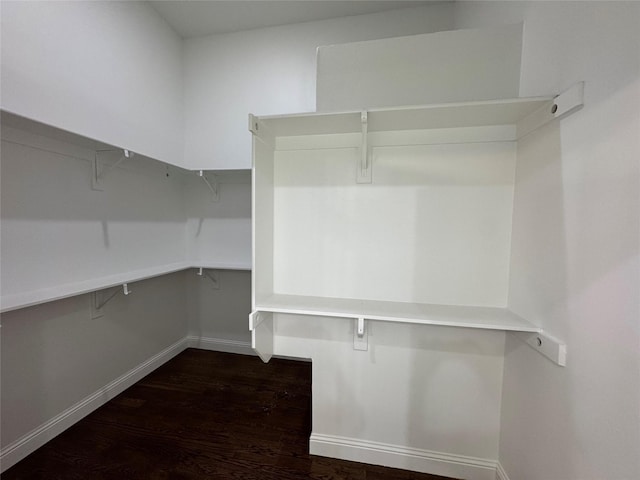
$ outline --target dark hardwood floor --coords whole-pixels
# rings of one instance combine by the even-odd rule
[[[27,479],[74,479],[89,480],[112,479],[218,479],[269,480],[308,479],[336,480],[341,479],[368,480],[444,480],[440,477],[308,455],[308,441],[311,426],[311,363],[274,359],[266,365],[254,357],[188,349],[2,474],[2,480]]]

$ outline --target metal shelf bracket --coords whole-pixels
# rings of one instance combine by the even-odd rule
[[[212,198],[214,202],[219,201],[219,185],[217,180],[217,176],[213,173],[213,179],[209,181],[209,179],[202,169],[197,172],[198,177],[202,178],[204,182],[210,190],[212,194]]]
[[[103,191],[102,180],[107,173],[111,171],[124,161],[133,157],[134,153],[126,149],[122,149],[122,157],[114,163],[106,167],[101,166],[100,158],[102,154],[117,152],[121,150],[100,150],[96,151],[92,167],[92,190]]]
[[[116,287],[114,291],[110,295],[106,296],[102,293],[105,291],[99,291],[93,292],[92,305],[92,313],[91,318],[97,318],[102,317],[104,314],[103,308],[105,307],[107,303],[111,301],[116,295],[122,291],[123,295],[128,296],[132,292],[129,288],[127,282],[122,285],[122,290],[120,290],[120,287]]]
[[[219,277],[218,273],[214,270],[208,270],[203,267],[199,267],[197,273],[195,274],[199,276],[204,279],[206,277],[212,282],[213,286],[216,290],[220,288]]]

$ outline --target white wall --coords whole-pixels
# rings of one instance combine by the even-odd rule
[[[367,322],[369,351],[353,351],[353,322],[345,319],[278,315],[275,324],[274,350],[275,354],[301,358],[311,358],[313,362],[312,453],[334,455],[341,458],[416,470],[458,478],[493,480],[496,474],[489,460],[497,458],[504,340],[504,333],[439,327],[431,327],[381,322]],[[330,446],[313,444],[316,437],[323,440]],[[389,459],[383,454],[393,452]]]
[[[453,4],[437,3],[429,6],[395,11],[228,34],[187,39],[184,46],[185,144],[184,159],[189,168],[251,168],[251,138],[248,132],[248,113],[259,115],[315,111],[316,61],[317,46],[354,41],[447,30],[452,26]]]
[[[92,161],[96,153],[93,149],[8,127],[4,124],[2,130],[2,193],[1,215],[2,269],[1,276],[3,296],[43,290],[61,285],[98,279],[102,277],[186,261],[186,229],[182,177],[178,170],[139,156],[123,162],[106,174],[103,180],[103,192],[91,189]],[[119,151],[103,156],[106,165],[111,165],[121,157]]]
[[[456,26],[464,29],[525,20],[521,96],[556,93],[579,81],[586,81],[584,109],[535,135],[545,140],[541,147],[533,147],[533,138],[521,147],[516,183],[512,277],[510,288],[510,307],[562,338],[568,345],[568,367],[560,368],[515,339],[509,338],[506,345],[500,460],[510,478],[519,480],[630,479],[640,478],[640,266],[639,183],[640,133],[640,4],[633,2],[473,2],[456,4]]]
[[[208,271],[217,281],[217,285],[209,277],[196,275],[194,270],[187,273],[187,302],[188,336],[197,338],[199,348],[227,351],[232,353],[255,354],[250,345],[250,333],[248,329],[248,317],[251,311],[251,271],[218,270]]]
[[[120,294],[104,307],[104,317],[91,318],[91,295],[83,295],[3,314],[1,344],[2,357],[1,422],[1,444],[4,455],[2,469],[7,468],[51,436],[57,427],[53,425],[46,431],[32,438],[28,435],[61,414],[60,424],[67,426],[70,419],[78,420],[69,409],[96,392],[101,394],[91,403],[94,407],[113,397],[113,392],[105,389],[107,385],[168,347],[184,338],[187,327],[185,313],[186,293],[183,272],[134,283],[132,293],[126,297]],[[80,408],[80,413],[89,413]]]
[[[237,267],[251,268],[251,176],[249,171],[228,171],[226,172],[205,172],[209,182],[218,192],[217,200],[204,181],[194,173],[186,175],[184,179],[184,205],[186,217],[187,256],[192,263],[205,265],[209,264],[226,265],[232,268]]]
[[[91,190],[92,161],[96,151],[77,136],[67,135],[64,141],[17,127],[21,122],[13,118],[11,128],[6,115],[2,126],[1,203],[2,297],[99,279],[107,276],[191,260],[201,251],[198,261],[249,264],[250,249],[250,190],[246,173],[233,175],[221,184],[219,202],[211,201],[209,188],[195,175],[137,155],[107,172],[100,191]],[[129,284],[131,295],[118,294],[103,308],[104,316],[92,318],[91,295],[80,295],[2,314],[2,388],[1,463],[4,470],[114,395],[115,390],[137,376],[127,373],[134,369],[142,375],[185,347],[187,335],[215,337],[221,341],[194,346],[223,350],[230,345],[246,353],[249,349],[247,319],[250,307],[250,272],[223,272],[217,296],[208,294],[209,281],[200,279],[192,270]],[[189,228],[191,220],[202,217],[204,226],[196,236]],[[107,161],[107,166],[118,160],[121,152],[115,152]],[[184,342],[164,355],[162,351],[180,340]],[[99,294],[102,300],[118,289],[109,289]],[[144,365],[160,353],[163,357]],[[189,319],[196,326],[189,330]]]
[[[194,265],[215,265],[245,268],[249,270],[233,270],[217,269],[204,272],[216,277],[217,284],[205,275],[197,276],[194,269],[186,275],[188,296],[187,313],[190,337],[197,337],[199,348],[220,350],[235,353],[253,354],[250,344],[250,333],[248,329],[248,316],[251,310],[251,173],[227,171],[215,174],[218,184],[218,200],[214,202],[212,193],[202,179],[193,174],[184,179],[184,198],[186,218],[187,256]],[[212,182],[215,175],[209,171],[208,177]]]
[[[275,249],[274,292],[283,293],[438,303],[490,305],[506,305],[513,190],[515,144],[498,142],[480,146],[474,144],[378,149],[373,172],[378,172],[373,187],[353,187],[353,150],[277,152],[273,180],[276,187],[274,198],[274,242],[281,244]],[[353,350],[353,323],[343,319],[310,318],[292,315],[275,315],[274,354],[313,359],[313,429],[310,452],[473,480],[494,479],[498,455],[505,333],[499,332],[369,322],[369,352]],[[488,92],[492,87],[494,96],[508,98],[518,93],[520,56],[513,54],[507,78],[499,81],[468,71],[469,90]],[[432,40],[456,47],[469,40],[469,32],[453,32],[434,35]],[[353,237],[357,253],[330,245],[331,232]],[[356,214],[361,232],[341,220],[340,208],[356,213],[362,204],[373,208]],[[350,54],[355,59],[359,46],[373,57],[372,76],[383,67],[365,41],[354,45]],[[432,102],[463,101],[469,97],[455,98],[449,88],[433,92]],[[484,270],[470,271],[481,263],[471,254],[483,243],[496,251],[483,250]],[[341,110],[340,97],[329,90],[324,93],[335,109]],[[491,241],[480,240],[477,233],[490,224]],[[309,160],[321,160],[315,171],[297,164]],[[288,257],[303,258],[305,247],[311,259],[294,265]],[[355,264],[357,270],[369,272],[363,280],[348,270]],[[442,176],[422,173],[437,164],[438,174],[456,172]],[[412,235],[394,237],[398,229],[414,230]],[[321,192],[323,183],[331,183],[331,192]],[[483,38],[482,32],[472,32],[476,42]],[[339,68],[339,63],[324,64],[327,69]],[[330,214],[314,205],[329,206]],[[474,197],[481,191],[492,198]],[[331,160],[330,176],[324,169]],[[369,262],[359,257],[366,251]],[[519,25],[514,36],[519,43]],[[457,70],[453,61],[449,74]],[[416,89],[416,102],[422,101]],[[489,220],[487,212],[498,217]]]
[[[318,48],[317,77],[317,111],[355,110],[406,105],[418,105],[451,102],[488,100],[518,96],[518,82],[520,75],[520,58],[522,47],[522,24],[513,24],[490,29],[472,29],[441,32],[327,46]]]
[[[155,10],[144,2],[93,1],[89,2],[17,2],[2,2],[1,31],[2,54],[1,84],[1,107],[5,110],[92,138],[175,164],[182,164],[183,110],[181,39],[164,21]]]
[[[435,304],[504,307],[507,302],[516,149],[513,142],[466,143],[426,145],[376,146],[371,156],[372,182],[370,186],[356,183],[357,148],[313,148],[313,139],[296,136],[298,150],[278,150],[274,160],[273,270],[266,271],[255,270],[259,276],[273,276],[273,293],[280,294]],[[260,241],[266,235],[258,231]],[[324,134],[323,141],[332,137]],[[327,141],[323,145],[336,145]]]

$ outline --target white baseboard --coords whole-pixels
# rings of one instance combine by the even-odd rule
[[[496,480],[496,461],[479,458],[437,452],[344,437],[316,434],[312,433],[310,440],[310,454],[329,457],[426,473],[470,480]]]
[[[6,470],[83,418],[134,384],[188,347],[187,338],[183,338],[89,396],[74,405],[19,439],[0,450],[0,473]]]
[[[496,473],[496,480],[510,480],[506,472],[500,462],[497,462]]]
[[[255,351],[251,348],[251,343],[248,341],[242,341],[217,338],[193,336],[188,336],[187,339],[190,347],[206,350],[255,356],[256,355]]]

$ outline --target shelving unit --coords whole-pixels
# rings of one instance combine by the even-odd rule
[[[132,271],[79,282],[56,285],[48,288],[16,294],[3,296],[1,300],[0,314],[11,311],[92,292],[145,280],[186,270],[203,268],[214,270],[251,270],[251,265],[233,264],[194,264],[187,262],[182,262],[154,267],[148,269]]]
[[[478,307],[413,303],[338,298],[316,297],[293,295],[274,295],[261,302],[259,310],[264,312],[312,315],[322,317],[335,317],[384,321],[428,325],[433,325],[539,333],[540,329],[505,308],[491,307]]]
[[[222,209],[228,216],[235,212],[220,191],[220,186],[229,183],[248,183],[248,172],[210,172],[206,184],[201,179],[205,172],[187,170],[113,146],[6,112],[1,113],[3,148],[12,151],[4,159],[2,230],[3,252],[2,291],[0,311],[5,312],[110,288],[194,268],[221,270],[251,270],[248,243],[244,251],[228,238],[217,241],[229,243],[232,254],[224,255],[212,248],[211,236],[218,226],[216,218],[212,218],[207,230],[203,231],[202,222]],[[245,228],[249,230],[248,201]],[[204,251],[199,244],[209,244],[210,248]],[[237,195],[231,188],[227,193]],[[217,189],[214,196],[210,188]]]
[[[254,347],[266,362],[273,351],[273,314],[287,314],[338,317],[356,320],[354,348],[360,349],[367,320],[519,332],[544,347],[538,350],[563,365],[565,345],[507,308],[515,168],[519,140],[547,122],[578,109],[582,103],[582,83],[559,96],[383,109],[360,112],[249,117],[254,152],[253,175],[253,312],[250,318]]]

